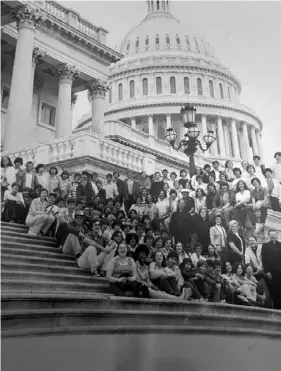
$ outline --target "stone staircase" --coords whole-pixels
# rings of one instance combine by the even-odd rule
[[[77,268],[76,263],[73,257],[64,255],[56,247],[55,238],[34,237],[27,235],[27,227],[22,225],[2,223],[1,227],[2,257],[1,267],[2,305],[2,338],[42,336],[89,333],[140,332],[189,332],[235,334],[255,334],[259,336],[281,337],[281,312],[267,309],[240,307],[224,304],[187,302],[130,298],[119,298],[111,296],[108,291],[108,284],[105,279],[92,277],[90,273]]]

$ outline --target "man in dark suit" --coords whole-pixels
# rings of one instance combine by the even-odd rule
[[[123,202],[125,202],[126,196],[126,186],[125,181],[122,180],[121,181],[119,172],[115,171],[113,174],[114,181],[117,187],[118,191],[119,197],[121,197]]]
[[[276,230],[269,231],[270,242],[262,244],[262,248],[261,255],[264,273],[267,286],[273,302],[274,309],[281,309],[281,242],[278,242],[277,238],[278,238]]]
[[[26,164],[26,169],[23,173],[21,178],[21,182],[20,189],[22,189],[26,187],[30,188],[33,190],[40,184],[38,183],[35,171],[33,169],[33,163],[32,161],[28,161]]]
[[[132,171],[128,171],[127,174],[128,178],[124,180],[125,186],[125,205],[126,211],[127,213],[131,206],[139,195],[140,193],[140,188],[139,183],[135,178],[134,180]]]

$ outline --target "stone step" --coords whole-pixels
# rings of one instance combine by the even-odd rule
[[[72,267],[62,265],[58,266],[39,264],[35,263],[35,264],[25,262],[17,261],[16,265],[15,262],[11,261],[3,261],[3,258],[1,264],[1,269],[4,270],[9,270],[14,272],[21,271],[31,272],[48,273],[57,274],[55,273],[76,274],[82,275],[88,277],[90,273],[81,269],[76,266]]]
[[[70,293],[64,292],[60,293],[52,292],[41,292],[39,291],[31,293],[22,291],[17,293],[5,291],[2,294],[2,310],[29,309],[77,309],[81,308],[86,309],[147,310],[159,312],[163,310],[171,313],[178,312],[187,312],[205,314],[226,314],[242,318],[250,317],[277,320],[281,321],[281,311],[259,308],[251,308],[243,306],[237,306],[220,303],[193,302],[174,300],[167,300],[132,298],[109,296],[93,293]]]
[[[77,283],[82,283],[80,284],[86,283],[90,284],[94,283],[107,282],[105,278],[99,277],[93,277],[89,271],[88,276],[84,275],[80,275],[78,272],[73,273],[75,274],[62,272],[63,273],[56,273],[36,272],[20,270],[14,271],[2,269],[1,274],[1,278],[9,280],[10,279],[15,279],[23,281],[33,281],[38,283],[47,281],[58,282],[62,281],[65,282],[73,283],[74,286]]]
[[[57,242],[55,238],[43,237],[39,237],[31,236],[25,233],[18,233],[14,234],[11,232],[2,231],[1,236],[1,241],[12,241],[16,243],[18,242],[34,244],[46,246],[52,246],[56,247],[57,246]]]
[[[69,267],[73,267],[77,268],[77,264],[75,259],[74,258],[65,260],[66,255],[63,255],[55,254],[55,256],[50,256],[50,254],[46,257],[39,254],[33,255],[32,254],[28,255],[29,254],[25,255],[18,254],[14,252],[12,254],[6,253],[5,253],[2,248],[1,258],[1,262],[7,262],[14,263],[15,267],[20,261],[22,263],[39,264],[47,266],[51,266],[62,267],[62,266]],[[58,257],[62,257],[59,260]]]
[[[3,253],[11,255],[16,255],[29,256],[31,257],[35,255],[38,257],[47,258],[55,258],[59,260],[74,260],[76,259],[72,256],[63,254],[62,253],[59,249],[54,249],[55,252],[50,252],[45,250],[47,249],[42,246],[39,247],[31,245],[24,245],[6,242],[2,244],[2,249],[1,247],[2,253]]]
[[[28,231],[28,227],[26,225],[22,224],[15,223],[3,222],[1,220],[1,229],[4,228],[19,229],[23,229],[27,231]]]
[[[97,280],[90,283],[66,282],[62,280],[60,281],[46,280],[38,281],[30,279],[31,280],[23,280],[18,277],[14,278],[2,278],[1,283],[2,293],[5,291],[14,291],[19,292],[22,290],[33,292],[39,291],[60,292],[68,291],[73,292],[92,292],[109,293],[108,289],[109,287],[108,282],[104,281],[97,282]]]
[[[64,327],[89,326],[126,326],[134,324],[146,326],[164,326],[171,322],[175,326],[212,326],[215,321],[225,328],[237,328],[238,326],[245,329],[257,329],[271,331],[281,335],[281,321],[272,320],[260,318],[240,318],[238,321],[237,316],[222,314],[216,314],[180,312],[172,313],[168,311],[163,311],[159,312],[148,310],[144,310],[88,309],[79,308],[81,309],[51,309],[29,310],[16,310],[2,311],[2,331],[21,329]]]
[[[36,242],[32,243],[28,243],[19,241],[15,242],[16,241],[1,240],[1,243],[2,247],[9,249],[12,247],[22,249],[29,251],[31,255],[36,254],[36,252],[54,253],[55,254],[63,255],[62,251],[58,248],[54,246],[46,246],[43,244],[36,244]]]

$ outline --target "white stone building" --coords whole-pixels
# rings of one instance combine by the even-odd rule
[[[209,43],[185,29],[170,11],[170,1],[147,1],[147,15],[139,25],[128,32],[123,41],[119,53],[106,46],[106,31],[87,22],[74,12],[53,1],[35,3],[44,19],[39,19],[36,32],[36,15],[32,19],[32,26],[23,27],[22,18],[17,32],[16,23],[5,24],[2,33],[2,47],[7,54],[17,46],[12,78],[12,67],[10,63],[4,64],[4,89],[10,92],[9,107],[3,108],[3,102],[7,107],[7,101],[3,97],[8,94],[2,89],[2,118],[6,123],[4,142],[4,152],[14,157],[20,155],[35,162],[54,163],[71,171],[91,168],[101,172],[117,168],[121,172],[128,168],[140,171],[144,169],[149,173],[166,168],[170,170],[188,167],[188,160],[184,153],[174,151],[164,139],[166,129],[172,126],[178,134],[178,139],[183,139],[184,131],[179,109],[186,103],[193,103],[197,110],[196,119],[203,138],[209,128],[215,131],[217,140],[208,152],[196,153],[196,163],[200,166],[215,159],[223,162],[230,157],[236,165],[243,159],[251,159],[254,153],[262,155],[261,140],[262,122],[250,108],[240,104],[241,83],[215,56]],[[83,116],[73,133],[71,133],[71,103],[73,94],[89,88],[89,100],[93,103],[91,112]],[[37,54],[41,54],[40,62],[36,65]],[[31,81],[35,70],[33,93]],[[107,95],[107,82],[111,89]],[[106,101],[104,114],[104,97]],[[17,56],[20,62],[16,64]]]

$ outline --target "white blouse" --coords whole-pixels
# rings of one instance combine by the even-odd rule
[[[251,199],[251,195],[249,190],[244,190],[244,192],[242,193],[240,192],[236,193],[236,202],[249,203]]]

